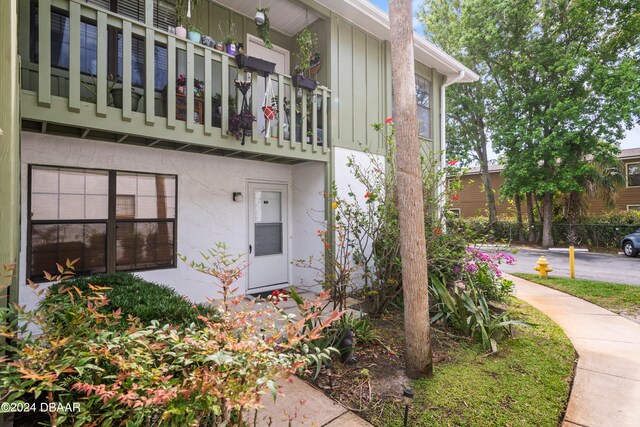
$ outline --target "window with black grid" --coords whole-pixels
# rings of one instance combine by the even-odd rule
[[[89,274],[111,271],[131,271],[148,269],[167,268],[175,266],[175,246],[177,181],[175,176],[154,174],[39,166],[31,166],[30,171],[29,190],[29,236],[28,247],[29,267],[28,276],[34,280],[42,279],[45,271],[54,272],[58,263],[64,263],[66,259],[79,259],[76,265],[76,274]]]

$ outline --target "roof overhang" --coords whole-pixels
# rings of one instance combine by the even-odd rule
[[[331,10],[382,40],[390,40],[390,27],[389,18],[387,14],[367,0],[316,0],[317,3]],[[434,69],[448,79],[457,79],[456,82],[465,83],[476,81],[480,78],[476,73],[414,31],[414,56],[417,61]]]

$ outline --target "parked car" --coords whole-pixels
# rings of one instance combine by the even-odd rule
[[[626,256],[630,257],[634,257],[640,255],[640,229],[632,233],[625,236],[622,240],[621,246],[623,251]]]

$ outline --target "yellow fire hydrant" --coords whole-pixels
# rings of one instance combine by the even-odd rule
[[[536,263],[537,264],[534,268],[534,270],[538,271],[541,278],[545,278],[548,276],[548,272],[554,271],[553,270],[553,269],[549,267],[549,263],[547,259],[543,256],[542,255]]]

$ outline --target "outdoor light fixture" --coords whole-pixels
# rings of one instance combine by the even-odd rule
[[[233,200],[234,202],[238,202],[239,203],[243,201],[243,196],[241,192],[233,192],[232,194]]]
[[[405,405],[404,418],[404,427],[407,427],[408,423],[408,414],[409,408],[412,403],[414,397],[414,393],[412,389],[411,388],[407,388],[403,390],[403,401]]]

